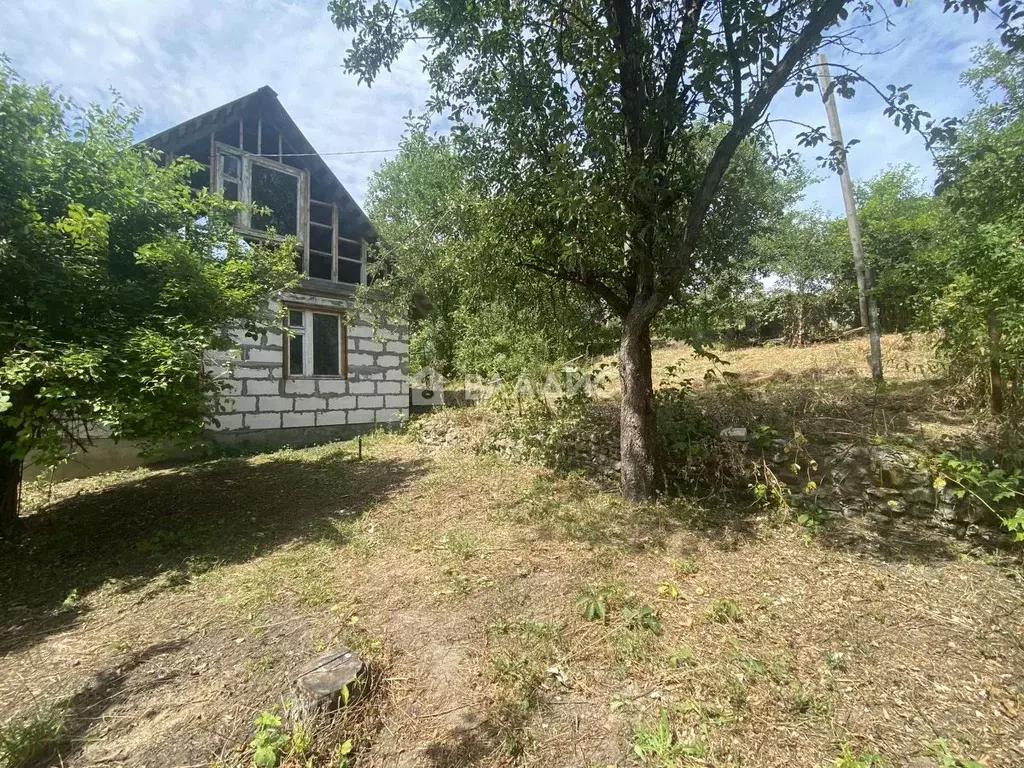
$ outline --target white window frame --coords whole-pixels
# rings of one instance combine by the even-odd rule
[[[286,329],[283,351],[283,366],[285,378],[292,379],[298,378],[323,379],[347,379],[347,329],[341,313],[325,308],[321,309],[286,305],[285,325]],[[338,374],[313,374],[314,361],[313,350],[313,315],[322,315],[336,318],[338,325]],[[293,334],[303,337],[302,348],[303,370],[300,374],[291,371],[290,357]],[[291,312],[302,313],[303,323],[301,327],[291,325]]]
[[[308,199],[309,175],[307,171],[283,164],[266,157],[254,155],[239,148],[219,142],[215,142],[216,172],[216,192],[223,194],[224,174],[224,155],[231,155],[240,158],[239,194],[237,199],[248,206],[252,204],[251,182],[253,165],[258,165],[296,177],[298,184],[297,207],[296,216],[297,230],[295,234],[305,250],[305,245],[308,240],[308,205],[303,205]],[[245,235],[266,240],[269,236],[266,231],[252,228],[252,211],[247,209],[240,213],[236,228]],[[278,233],[275,239],[280,240],[293,233]]]

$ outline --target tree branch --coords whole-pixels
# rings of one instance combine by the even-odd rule
[[[817,46],[825,29],[836,21],[847,0],[826,0],[808,16],[808,21],[768,79],[763,81],[747,102],[746,108],[734,122],[717,147],[705,173],[698,191],[691,202],[686,222],[685,234],[673,258],[674,264],[663,276],[654,294],[639,311],[651,319],[667,303],[684,276],[689,264],[689,257],[696,248],[706,214],[718,191],[721,181],[741,143],[764,113],[777,93],[783,88],[796,68]]]

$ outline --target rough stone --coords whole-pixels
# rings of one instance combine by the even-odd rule
[[[722,429],[719,436],[723,439],[739,442],[746,442],[748,438],[748,430],[744,427],[733,427]]]

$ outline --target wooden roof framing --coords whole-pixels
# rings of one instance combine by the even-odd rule
[[[262,118],[271,122],[280,133],[286,145],[285,155],[299,155],[287,158],[287,164],[308,170],[311,176],[327,186],[334,198],[323,202],[334,202],[342,215],[357,223],[365,240],[376,240],[376,233],[366,215],[306,138],[279,101],[276,92],[267,85],[255,91],[183,122],[145,139],[143,143],[172,155],[206,137],[244,118]]]

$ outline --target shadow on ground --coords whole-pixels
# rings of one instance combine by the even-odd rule
[[[337,538],[336,520],[354,518],[396,491],[403,483],[425,471],[423,460],[370,459],[359,461],[339,449],[325,453],[270,455],[253,459],[231,459],[162,473],[64,499],[25,517],[19,540],[0,549],[0,593],[6,597],[0,608],[0,655],[28,647],[74,624],[81,614],[79,600],[110,581],[126,593],[150,587],[159,577],[162,587],[171,588],[216,565],[245,562],[292,542]]]
[[[178,651],[185,645],[184,641],[155,643],[137,651],[118,663],[92,676],[78,692],[37,712],[31,720],[25,721],[18,732],[9,729],[5,735],[6,739],[0,746],[0,759],[11,761],[12,768],[42,768],[53,765],[62,765],[79,754],[87,743],[87,733],[107,711],[128,696],[139,695],[144,696],[175,679],[173,674],[158,675],[142,682],[133,679],[135,671],[157,657]]]

